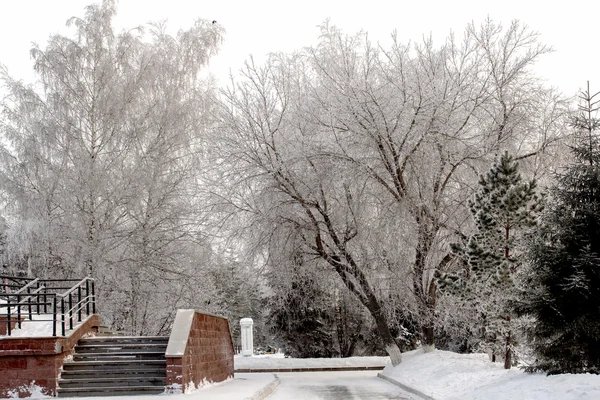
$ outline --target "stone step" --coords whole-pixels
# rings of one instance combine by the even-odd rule
[[[156,394],[163,393],[166,385],[166,364],[165,353],[169,338],[160,336],[148,337],[126,336],[98,336],[80,340],[75,348],[72,360],[64,363],[57,391],[59,397],[88,396],[97,396],[104,397],[116,395],[149,394]]]
[[[121,351],[119,352],[95,353],[75,353],[73,356],[73,361],[113,361],[136,360],[158,360],[165,359],[165,351],[148,351],[144,352],[140,351],[136,352],[125,352]]]
[[[131,369],[148,369],[160,367],[162,368],[166,368],[166,360],[123,360],[101,361],[79,361],[65,362],[63,365],[63,371],[84,370],[108,370]]]
[[[106,326],[98,326],[97,336],[124,336],[126,335],[122,332],[115,331]]]
[[[76,345],[75,351],[78,353],[106,352],[121,351],[125,350],[130,352],[139,351],[153,351],[155,350],[165,352],[167,347],[167,343],[97,343],[99,344]]]
[[[76,388],[58,388],[57,393],[58,397],[64,397],[113,396],[122,396],[152,394],[159,394],[164,393],[165,389],[164,387],[152,386],[122,386],[120,387],[98,387]]]
[[[87,379],[80,378],[78,379],[65,379],[61,378],[59,381],[59,387],[63,389],[70,388],[106,387],[145,386],[147,387],[152,386],[159,386],[164,389],[166,382],[166,376],[148,376],[146,377],[107,377]]]
[[[163,336],[105,336],[100,337],[92,337],[79,340],[78,345],[106,344],[119,343],[123,344],[160,343],[168,343],[169,337]]]
[[[89,369],[73,370],[63,370],[61,374],[61,378],[68,379],[84,379],[107,378],[131,378],[144,379],[147,377],[161,376],[160,377],[166,376],[166,368],[160,366],[159,368],[129,369],[125,368],[108,370]]]
[[[112,369],[78,369],[62,371],[61,374],[61,378],[68,379],[83,379],[106,378],[134,378],[143,379],[149,376],[151,377],[156,376],[166,376],[166,368],[159,366],[158,368],[154,367],[141,368],[137,369],[126,368]]]

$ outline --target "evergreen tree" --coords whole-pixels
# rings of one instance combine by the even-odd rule
[[[239,321],[243,318],[249,317],[253,319],[253,342],[256,347],[270,344],[267,339],[264,327],[264,304],[260,281],[261,279],[252,268],[247,268],[231,258],[221,257],[215,264],[208,274],[213,285],[214,294],[210,305],[205,306],[210,311],[226,317],[230,322],[230,327],[233,344],[241,346],[241,327]]]
[[[460,275],[438,274],[437,279],[441,291],[457,296],[460,303],[476,317],[470,330],[476,335],[474,346],[486,351],[491,351],[493,361],[499,353],[504,355],[505,368],[511,368],[514,342],[511,302],[515,292],[514,275],[520,264],[520,244],[524,235],[536,224],[536,216],[541,206],[535,191],[535,181],[524,182],[518,172],[518,163],[507,152],[495,161],[490,170],[479,180],[479,189],[469,204],[476,228],[475,232],[470,238],[465,249],[454,245],[455,252],[459,254],[465,262],[465,269]]]
[[[278,279],[271,272],[269,276],[272,293],[269,299],[269,314],[267,318],[267,324],[278,346],[283,348],[287,355],[297,358],[306,358],[317,357],[328,358],[340,355],[335,352],[334,345],[334,337],[335,333],[333,328],[335,317],[331,305],[331,294],[320,285],[321,278],[307,268],[306,262],[300,254],[295,254],[291,263],[287,280],[276,283]]]
[[[582,95],[581,114],[574,119],[574,126],[580,133],[578,144],[573,149],[575,160],[558,178],[552,193],[553,201],[544,217],[541,231],[531,246],[531,286],[538,289],[530,293],[525,312],[535,317],[530,333],[534,352],[537,358],[536,363],[530,367],[529,371],[545,371],[549,373],[600,373],[600,155],[597,131],[600,126],[600,120],[594,117],[600,107],[600,100],[593,101],[600,92],[590,96],[589,88]]]
[[[267,275],[270,295],[267,302],[267,325],[275,345],[282,348],[286,355],[298,358],[317,357],[348,357],[358,355],[385,355],[385,348],[382,346],[368,312],[358,300],[344,290],[336,276],[321,268],[309,259],[297,251],[290,255],[289,265],[285,267],[285,276],[281,270],[271,270]]]

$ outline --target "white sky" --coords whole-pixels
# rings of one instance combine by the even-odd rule
[[[211,70],[219,77],[226,77],[230,68],[236,72],[251,53],[258,58],[271,51],[289,51],[317,43],[318,27],[326,18],[349,34],[361,29],[367,31],[372,40],[385,42],[395,28],[401,41],[417,40],[431,33],[436,43],[442,43],[450,31],[460,33],[471,20],[478,23],[489,17],[506,25],[513,19],[519,19],[541,34],[544,43],[552,46],[557,51],[544,57],[538,65],[537,72],[568,95],[573,95],[590,80],[593,92],[600,90],[600,37],[597,26],[600,16],[600,0],[573,0],[569,1],[549,0],[496,0],[492,2],[484,0],[410,0],[406,1],[398,0],[307,0],[292,2],[280,0],[120,0],[115,24],[118,30],[154,21],[167,19],[169,27],[175,31],[181,27],[189,27],[195,18],[214,19],[224,26],[227,32],[221,54],[211,61]],[[33,41],[43,46],[51,33],[66,33],[65,22],[71,16],[83,16],[83,8],[93,0],[0,0],[0,63],[5,65],[12,76],[29,81],[33,79],[29,50]]]

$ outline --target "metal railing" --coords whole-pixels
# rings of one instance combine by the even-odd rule
[[[11,336],[13,324],[22,329],[22,323],[52,322],[52,336],[56,336],[59,331],[64,337],[67,329],[73,330],[76,322],[80,322],[87,316],[96,313],[95,288],[94,279],[87,277],[81,280],[73,279],[40,279],[13,277],[0,275],[0,317],[4,317],[7,335]],[[51,314],[51,318],[44,318],[39,316]],[[62,289],[67,291],[61,293]]]

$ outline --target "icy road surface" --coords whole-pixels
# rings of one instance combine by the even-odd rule
[[[377,377],[378,371],[344,371],[342,372],[296,372],[276,373],[280,380],[280,385],[266,400],[316,400],[320,399],[351,400],[382,400],[386,399],[403,400],[412,400],[410,396],[394,385]]]

